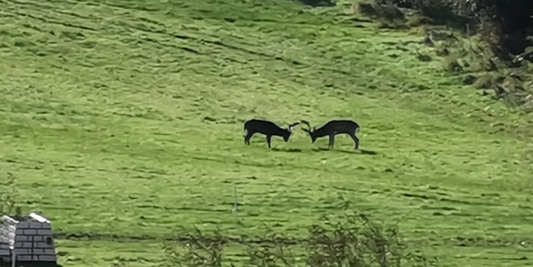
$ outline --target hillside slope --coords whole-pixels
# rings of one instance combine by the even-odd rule
[[[460,84],[459,79],[442,71],[438,58],[428,63],[418,61],[416,50],[429,49],[419,44],[420,36],[381,30],[362,20],[340,22],[329,14],[317,14],[293,2],[277,0],[251,1],[196,0],[168,1],[72,1],[0,0],[0,148],[0,169],[11,172],[17,178],[18,200],[25,211],[37,211],[52,219],[65,266],[109,266],[118,258],[127,259],[134,266],[156,265],[161,259],[159,244],[180,226],[212,230],[219,227],[225,235],[260,235],[268,226],[298,238],[321,213],[341,214],[337,199],[339,193],[377,220],[399,220],[405,238],[431,256],[438,256],[443,266],[526,266],[533,241],[528,235],[532,230],[531,173],[531,136],[523,118]],[[313,144],[299,128],[288,144],[274,138],[274,150],[269,152],[262,136],[253,137],[251,146],[243,146],[243,121],[253,117],[270,119],[282,125],[305,118],[315,126],[334,118],[351,118],[361,124],[361,151],[354,151],[351,139],[338,136],[335,151],[323,151],[327,139]],[[232,212],[235,189],[241,206],[237,218]],[[7,182],[0,190],[7,193]]]

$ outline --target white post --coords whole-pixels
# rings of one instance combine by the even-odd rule
[[[15,267],[16,263],[16,255],[14,251],[13,247],[11,248],[12,262],[12,267]]]

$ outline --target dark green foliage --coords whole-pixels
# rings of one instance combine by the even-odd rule
[[[401,21],[406,25],[412,27],[423,25],[426,36],[424,43],[429,47],[435,47],[435,55],[443,57],[443,69],[456,74],[466,73],[470,75],[478,73],[479,80],[468,84],[476,88],[492,90],[492,96],[496,99],[502,99],[507,106],[530,111],[532,89],[521,81],[532,79],[527,75],[529,67],[528,62],[533,62],[533,1],[474,0],[470,1],[444,0],[374,0],[357,4],[360,12],[371,17],[377,18],[382,24],[391,25],[390,12],[381,12],[385,9],[393,9],[397,12],[404,14],[409,14],[409,19]],[[512,73],[520,79],[511,78],[508,73]],[[497,81],[485,77],[500,77]],[[419,53],[419,60],[424,61],[427,57],[421,58]],[[436,26],[445,25],[445,30]],[[491,94],[484,90],[483,95]],[[403,28],[396,25],[392,28]]]
[[[508,53],[516,55],[523,53],[526,48],[533,45],[529,36],[533,35],[533,1],[523,0],[518,1],[500,0],[473,0],[469,1],[455,0],[376,0],[377,3],[383,5],[394,5],[401,8],[416,10],[422,15],[431,19],[431,23],[447,25],[461,30],[470,34],[478,32],[482,32],[485,37],[485,41],[491,44],[494,51],[501,57],[506,57]]]
[[[243,240],[237,241],[242,245],[246,245],[244,265],[249,266],[263,266],[267,267],[296,266],[325,267],[347,267],[351,266],[366,267],[378,266],[382,267],[419,266],[437,266],[437,261],[428,259],[423,255],[415,251],[410,251],[400,237],[397,225],[384,225],[373,222],[364,214],[347,213],[346,215],[337,220],[324,215],[318,223],[311,225],[308,230],[308,238],[296,241],[274,232],[268,233],[264,238]],[[189,267],[212,266],[234,266],[240,263],[222,259],[224,244],[235,242],[218,234],[214,237],[207,236],[198,230],[193,234],[187,234],[187,242],[165,243],[163,249],[167,256],[165,266],[185,266]],[[296,260],[297,256],[293,251],[294,249],[305,250],[304,259]]]
[[[472,24],[472,18],[468,16],[468,12],[463,12],[467,9],[464,2],[445,0],[376,0],[377,3],[381,5],[393,5],[405,9],[416,10],[422,16],[428,18],[427,20],[430,24],[445,25],[451,26],[459,29],[466,30],[466,25]]]

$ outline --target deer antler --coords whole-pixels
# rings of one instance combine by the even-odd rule
[[[308,131],[311,131],[311,127],[309,122],[305,120],[301,120],[301,123],[305,124],[308,128]]]

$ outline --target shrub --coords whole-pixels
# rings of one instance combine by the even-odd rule
[[[235,242],[246,246],[246,266],[265,266],[274,267],[281,266],[346,267],[352,266],[363,267],[437,266],[437,261],[428,259],[421,253],[410,250],[406,244],[402,241],[397,224],[381,224],[371,221],[367,215],[345,211],[345,215],[335,219],[330,216],[322,216],[317,223],[309,226],[307,238],[295,240],[270,231],[264,238],[232,240],[224,237],[218,233],[210,237],[197,230],[192,234],[187,234],[186,240],[181,242],[165,243],[163,249],[167,256],[164,266],[186,266],[190,267],[209,266],[233,266],[237,263],[222,257],[224,244]],[[303,260],[297,261],[293,250],[305,251],[305,256]]]
[[[531,72],[533,59],[533,1],[523,0],[472,0],[468,1],[456,0],[371,0],[364,2],[358,3],[355,11],[377,19],[380,26],[386,25],[390,28],[417,27],[421,25],[426,36],[423,43],[434,48],[435,55],[443,57],[443,70],[460,75],[466,74],[465,84],[484,90],[482,95],[491,95],[494,99],[503,101],[507,106],[520,111],[533,112],[533,85],[529,82],[523,82],[532,80]],[[385,7],[389,10],[394,9],[396,13],[392,21],[390,13],[382,11]],[[406,14],[406,19],[397,19],[402,17],[398,13]],[[423,61],[430,56],[418,57]],[[445,25],[444,29],[437,25]]]
[[[17,204],[16,198],[18,194],[16,187],[16,177],[7,171],[6,176],[7,176],[6,183],[8,190],[7,192],[0,195],[0,215],[11,215],[14,217],[20,217],[22,213],[21,214],[21,209]]]

